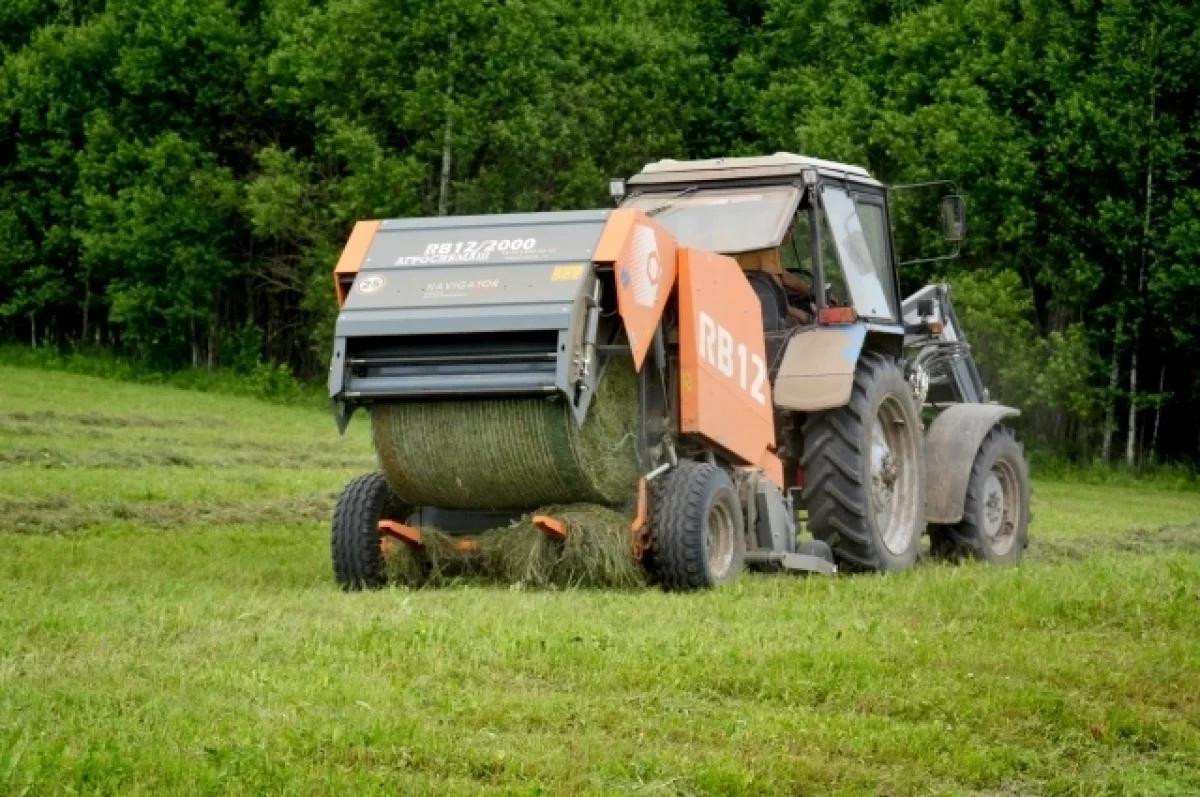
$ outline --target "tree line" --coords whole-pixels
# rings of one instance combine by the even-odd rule
[[[790,151],[864,164],[885,183],[955,180],[969,203],[971,230],[961,260],[908,267],[900,276],[907,290],[933,279],[949,280],[992,392],[1026,409],[1027,430],[1037,441],[1071,457],[1139,461],[1194,458],[1200,434],[1200,181],[1197,108],[1200,84],[1200,9],[1186,0],[595,0],[7,0],[0,16],[0,338],[33,346],[102,347],[160,366],[251,367],[262,360],[286,363],[302,376],[323,371],[334,312],[330,271],[353,221],[361,218],[560,209],[604,205],[608,176],[631,174],[649,160]],[[932,251],[934,196],[896,195],[897,247],[913,257]]]

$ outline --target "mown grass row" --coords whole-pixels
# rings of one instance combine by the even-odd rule
[[[756,576],[713,594],[678,596],[652,591],[536,591],[457,584],[445,589],[344,595],[331,584],[324,510],[348,477],[372,465],[362,423],[341,439],[319,410],[20,369],[0,370],[0,793],[582,794],[1196,794],[1200,785],[1200,496],[1136,487],[1094,487],[1038,481],[1032,544],[1026,565],[1010,570],[925,564],[900,576],[814,579]],[[52,464],[24,459],[20,451],[45,451]]]

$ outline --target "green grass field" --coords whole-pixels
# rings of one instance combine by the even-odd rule
[[[344,439],[318,410],[49,372],[0,368],[0,793],[424,794],[429,793],[1152,795],[1200,794],[1200,493],[1036,482],[1032,546],[1019,570],[925,564],[902,576],[817,579],[752,576],[713,594],[535,592],[464,585],[435,591],[341,594],[329,573],[326,516],[342,483],[373,465],[365,424],[358,419]]]

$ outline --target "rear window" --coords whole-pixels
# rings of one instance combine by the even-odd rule
[[[639,194],[628,199],[622,206],[639,209],[649,213],[685,245],[723,254],[731,254],[770,248],[780,245],[792,220],[801,195],[800,188],[785,185],[754,188],[719,189],[703,188],[685,193],[674,191]]]

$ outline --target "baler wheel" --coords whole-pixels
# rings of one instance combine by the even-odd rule
[[[804,450],[802,461],[806,476],[805,494],[809,509],[809,526],[815,538],[829,543],[838,562],[853,570],[896,571],[911,567],[917,560],[924,523],[925,489],[925,464],[920,417],[909,385],[895,360],[870,352],[863,355],[856,370],[850,400],[843,407],[810,415],[803,428]]]
[[[931,552],[935,557],[957,560],[969,557],[992,564],[1016,564],[1021,558],[1028,543],[1028,527],[1030,520],[1030,488],[1028,467],[1021,447],[1011,429],[998,425],[985,437],[978,450],[968,482],[963,519],[957,524],[930,528]]]
[[[387,583],[387,572],[379,529],[379,521],[394,515],[405,516],[383,475],[373,472],[357,477],[348,484],[338,499],[332,522],[331,544],[334,575],[340,587],[347,591],[383,588]]]
[[[736,578],[741,573],[745,552],[745,541],[742,509],[733,483],[728,475],[714,464],[685,461],[662,477],[663,482],[655,487],[651,527],[651,547],[644,561],[653,579],[667,591],[690,591],[711,588]]]

